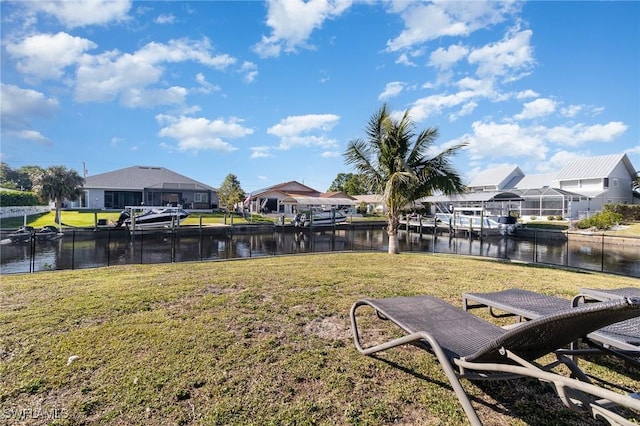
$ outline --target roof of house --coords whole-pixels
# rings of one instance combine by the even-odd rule
[[[556,175],[555,180],[590,179],[608,177],[618,164],[622,161],[625,166],[631,175],[635,175],[635,170],[626,154],[609,155],[579,158],[570,162]]]
[[[254,191],[249,196],[253,198],[269,192],[276,191],[282,192],[286,194],[312,194],[319,195],[320,192],[310,187],[300,183],[296,181],[290,181],[281,183],[265,188]]]
[[[85,188],[97,188],[127,190],[141,190],[145,188],[199,190],[216,191],[216,189],[210,186],[197,181],[163,167],[143,166],[134,166],[109,172],[86,177],[84,185]]]
[[[509,187],[513,187],[514,185],[524,174],[520,168],[516,166],[502,166],[485,170],[480,173],[469,183],[468,187],[482,187],[493,186],[501,188]]]
[[[556,178],[557,173],[548,173],[544,174],[539,174],[527,175],[522,178],[515,186],[516,189],[525,189],[544,188],[552,186],[552,181]]]

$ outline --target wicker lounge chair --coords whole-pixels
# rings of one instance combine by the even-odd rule
[[[634,297],[640,297],[640,289],[630,288],[625,289],[605,290],[581,289],[579,294],[571,300],[520,289],[510,289],[498,292],[484,293],[466,293],[462,295],[463,310],[468,310],[487,307],[493,317],[518,316],[525,319],[532,319],[560,311],[588,300],[611,300],[625,296]],[[583,355],[589,354],[606,353],[622,357],[632,364],[640,367],[640,317],[606,326],[587,335],[585,341],[598,351],[582,351]]]
[[[355,346],[363,354],[370,355],[402,345],[411,344],[418,345],[435,354],[450,382],[468,418],[473,425],[482,424],[460,382],[461,377],[471,380],[489,380],[531,377],[551,384],[565,405],[574,411],[587,413],[607,420],[610,424],[633,425],[630,421],[619,415],[612,406],[621,406],[640,411],[640,400],[592,384],[589,379],[568,356],[557,351],[580,337],[613,323],[640,316],[640,299],[628,298],[571,308],[532,320],[511,329],[504,329],[471,314],[440,299],[429,296],[416,296],[379,299],[361,299],[353,305],[350,312]],[[374,309],[380,319],[391,321],[405,331],[408,335],[369,347],[363,346],[357,319],[359,308],[367,306]],[[553,371],[560,364],[566,365],[577,379],[569,378]],[[556,353],[556,360],[544,366],[536,362],[541,356]]]

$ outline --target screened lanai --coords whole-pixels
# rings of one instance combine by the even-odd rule
[[[537,217],[537,218],[556,217],[568,218],[575,217],[576,213],[581,208],[582,203],[588,202],[588,198],[580,195],[559,189],[546,187],[548,188],[513,190],[513,192],[519,194],[523,199],[520,209],[520,216]]]

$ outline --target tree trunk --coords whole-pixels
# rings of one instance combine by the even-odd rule
[[[389,242],[388,247],[388,254],[400,254],[397,230],[392,232],[388,231]]]
[[[57,200],[55,200],[55,217],[54,221],[59,225],[59,229],[61,226],[61,216],[60,218],[61,212],[61,202]]]
[[[400,254],[398,236],[399,220],[397,216],[388,213],[388,223],[387,230],[389,243],[388,246],[388,254]]]

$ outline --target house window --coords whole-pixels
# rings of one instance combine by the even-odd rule
[[[604,188],[608,188],[609,186],[609,178],[604,178],[603,181],[603,186]]]
[[[207,203],[208,201],[207,193],[194,193],[194,202],[199,203]]]

